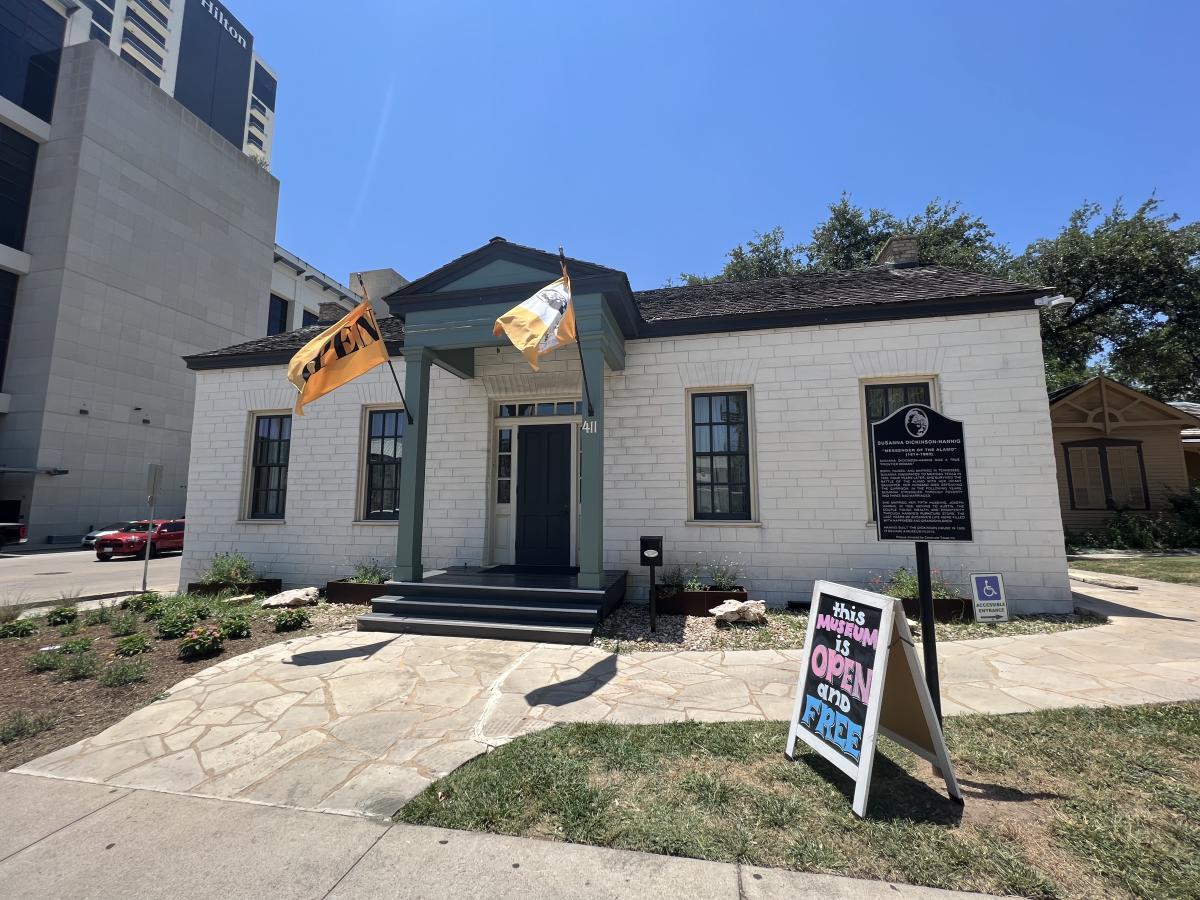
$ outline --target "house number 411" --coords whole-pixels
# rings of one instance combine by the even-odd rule
[[[599,430],[598,421],[594,420],[587,420],[582,422],[581,427],[582,432],[588,434],[598,434]]]

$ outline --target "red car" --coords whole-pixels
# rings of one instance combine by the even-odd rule
[[[145,553],[147,532],[150,536],[150,555],[155,556],[162,552],[183,550],[185,523],[181,518],[170,520],[154,520],[153,525],[146,520],[131,523],[119,532],[102,536],[95,541],[95,548],[97,559],[103,561],[111,560],[114,555],[140,555]]]

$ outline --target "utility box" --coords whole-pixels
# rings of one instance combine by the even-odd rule
[[[663,541],[663,536],[641,536],[640,541],[640,559],[642,566],[660,566],[664,563],[662,557]]]

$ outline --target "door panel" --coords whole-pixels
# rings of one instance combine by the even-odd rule
[[[571,424],[555,424],[551,425],[524,425],[518,428],[518,462],[515,563],[519,565],[565,566],[570,564],[571,444]]]

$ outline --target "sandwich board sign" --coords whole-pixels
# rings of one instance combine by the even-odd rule
[[[913,638],[899,600],[886,596],[825,581],[815,583],[795,706],[790,723],[786,755],[793,760],[799,739],[856,782],[852,811],[861,818],[866,811],[877,738],[880,732],[934,765],[944,778],[951,798],[962,800],[930,694],[918,667]]]
[[[985,623],[1005,622],[1009,620],[1009,616],[1004,588],[1002,574],[971,574],[974,618],[976,622]]]

